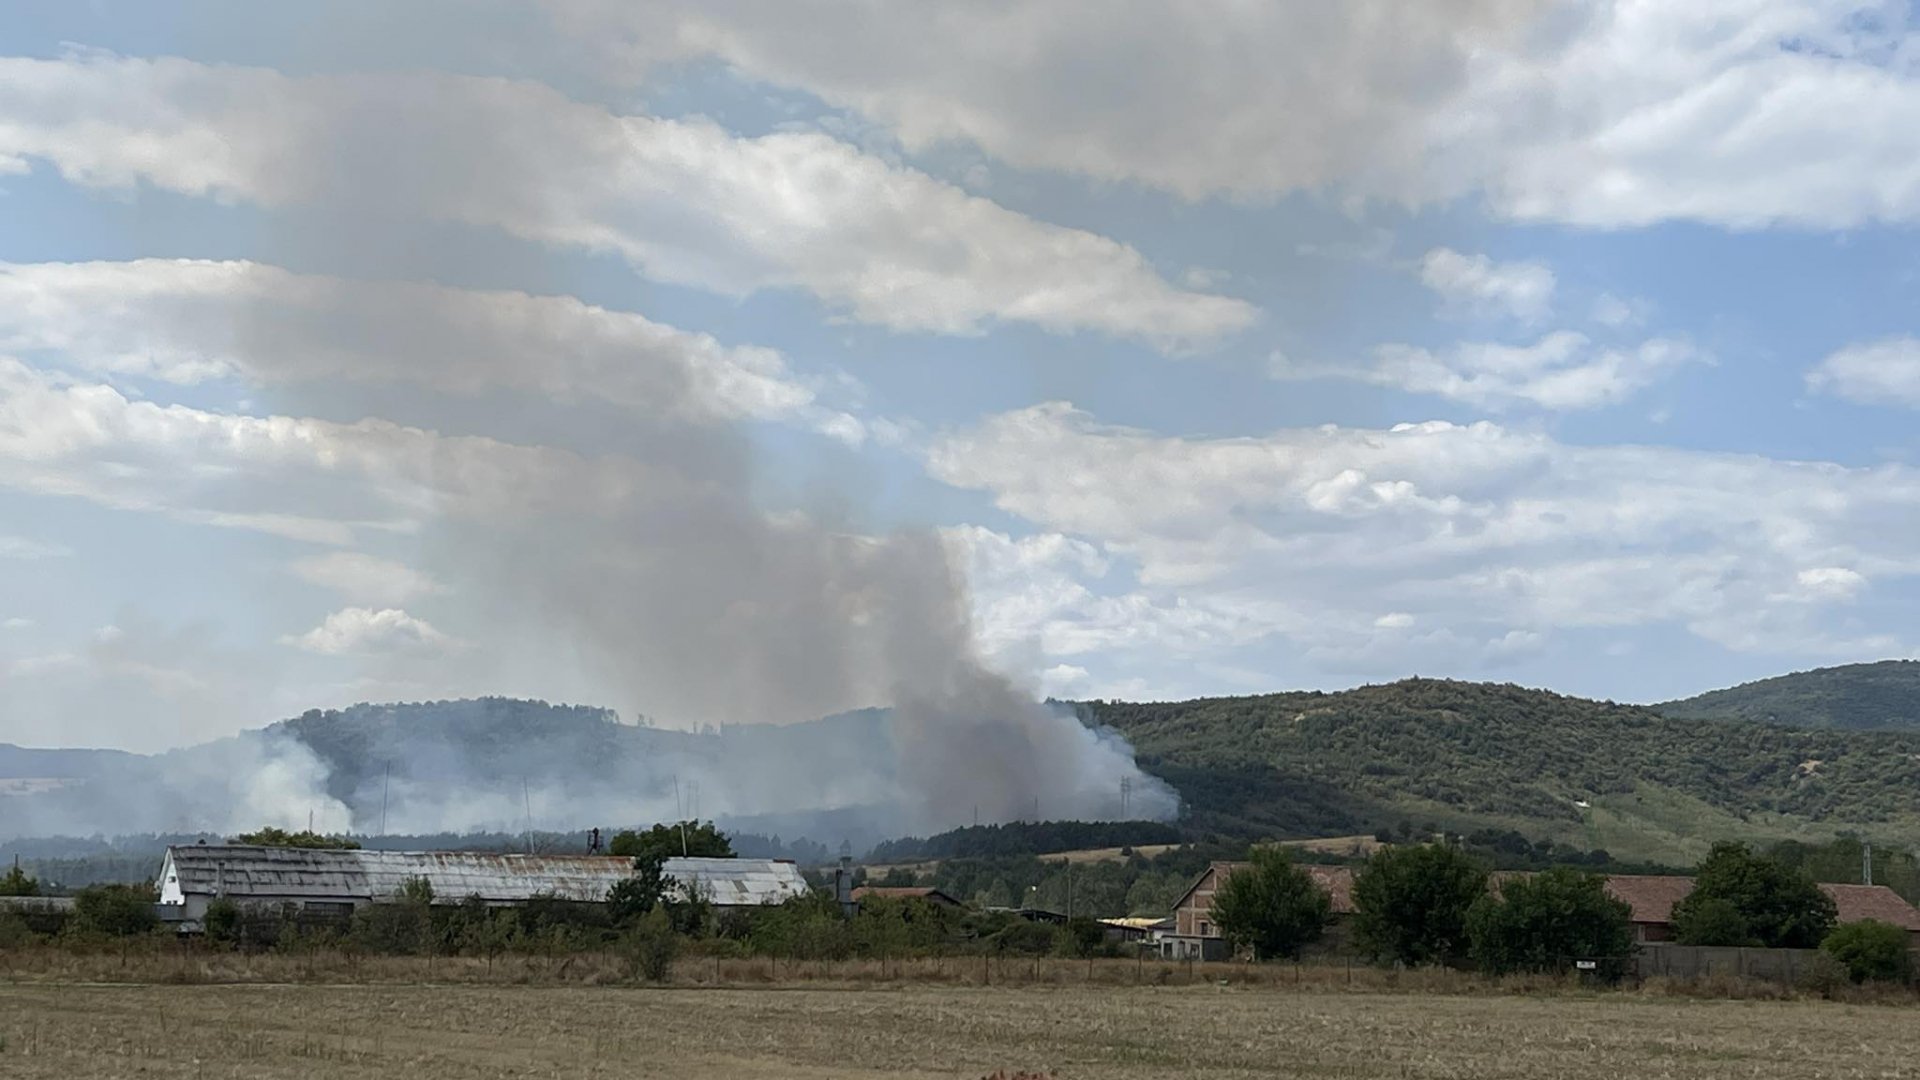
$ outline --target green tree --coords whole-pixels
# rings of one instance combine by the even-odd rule
[[[265,826],[253,832],[240,834],[230,838],[230,843],[246,845],[311,849],[358,850],[361,846],[358,842],[344,836],[319,834],[310,830],[292,832],[271,826]]]
[[[1725,929],[1724,915],[1708,920],[1695,915],[1696,908],[1722,900],[1744,919],[1750,942],[1765,947],[1816,948],[1835,924],[1835,903],[1802,871],[1793,870],[1777,859],[1756,854],[1743,843],[1716,842],[1697,869],[1693,891],[1675,906],[1673,915],[1677,940],[1684,944],[1707,944],[1690,938],[1686,930]]]
[[[632,922],[621,938],[617,949],[627,962],[632,976],[651,982],[663,982],[668,976],[681,943],[664,908],[656,908]]]
[[[1631,951],[1630,906],[1606,893],[1603,876],[1566,868],[1556,868],[1529,876],[1512,878],[1502,882],[1497,892],[1482,897],[1469,910],[1466,922],[1470,956],[1481,969],[1493,974],[1560,969],[1573,959],[1619,957]]]
[[[238,940],[241,912],[235,901],[225,897],[217,897],[208,904],[202,919],[202,927],[206,939],[210,944],[228,945]]]
[[[712,823],[688,820],[683,822],[656,824],[645,831],[623,830],[615,835],[609,845],[609,853],[614,856],[633,857],[657,853],[664,858],[693,857],[731,858],[736,856],[729,837]]]
[[[5,876],[0,876],[0,896],[21,897],[40,896],[40,888],[38,880],[24,873],[16,862]]]
[[[1295,866],[1282,848],[1256,848],[1251,854],[1251,865],[1228,875],[1217,887],[1212,902],[1211,919],[1234,948],[1250,948],[1257,959],[1297,957],[1304,946],[1320,938],[1331,915],[1331,897],[1304,871]]]
[[[116,936],[133,936],[150,932],[159,924],[154,907],[157,898],[150,887],[142,885],[109,884],[87,887],[74,895],[74,926],[80,931]]]
[[[1696,903],[1684,906],[1676,905],[1673,915],[1675,938],[1683,944],[1703,946],[1760,946],[1746,917],[1732,901],[1723,897],[1707,897]]]
[[[1904,982],[1911,978],[1913,967],[1907,931],[1898,926],[1874,920],[1862,920],[1841,925],[1832,930],[1819,947],[1845,965],[1853,982],[1859,983],[1869,980]]]
[[[673,878],[665,872],[664,867],[667,856],[656,849],[635,857],[633,875],[616,883],[609,889],[607,904],[612,917],[618,922],[625,923],[647,915],[664,903],[675,883]]]
[[[1374,960],[1395,960],[1410,965],[1446,963],[1462,958],[1467,948],[1466,921],[1469,908],[1486,894],[1488,873],[1481,864],[1455,847],[1435,845],[1385,847],[1375,853],[1355,877],[1352,893],[1355,909],[1353,925],[1356,948]]]

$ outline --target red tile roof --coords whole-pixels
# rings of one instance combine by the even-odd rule
[[[1913,932],[1920,932],[1920,912],[1885,885],[1874,885],[1822,883],[1818,886],[1835,901],[1838,921],[1844,923],[1872,919],[1893,924]],[[1607,878],[1607,891],[1633,908],[1631,920],[1637,923],[1662,924],[1671,922],[1673,906],[1692,891],[1694,880],[1687,876],[1614,875]]]
[[[1884,885],[1840,884],[1823,884],[1819,887],[1835,900],[1839,922],[1845,923],[1870,919],[1890,923],[1912,932],[1920,932],[1920,911]]]
[[[1609,875],[1606,881],[1606,889],[1613,897],[1626,903],[1632,908],[1631,921],[1636,923],[1665,924],[1670,922],[1673,907],[1692,891],[1694,883],[1692,877],[1673,875]]]

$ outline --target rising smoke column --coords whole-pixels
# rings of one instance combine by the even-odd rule
[[[771,512],[757,501],[764,465],[746,427],[695,399],[700,358],[635,351],[618,410],[596,408],[592,385],[568,384],[576,404],[530,422],[547,369],[581,375],[561,338],[519,358],[530,377],[474,385],[452,328],[390,310],[377,320],[343,306],[324,327],[379,364],[329,369],[325,387],[262,361],[241,368],[270,387],[277,410],[431,424],[437,414],[417,390],[465,396],[457,415],[465,437],[422,440],[413,429],[364,428],[380,439],[427,446],[428,466],[414,469],[428,568],[468,609],[517,634],[524,656],[472,651],[433,676],[408,658],[406,678],[482,692],[489,672],[537,670],[562,653],[588,671],[612,704],[681,723],[793,720],[870,704],[892,704],[896,787],[867,801],[908,806],[903,826],[918,830],[1041,813],[1054,818],[1113,816],[1123,778],[1135,784],[1135,804],[1159,815],[1173,811],[1172,795],[1137,771],[1124,747],[1046,709],[980,659],[964,583],[931,529],[869,534],[818,510]],[[258,74],[209,76],[176,67],[151,72],[165,93],[183,84],[224,123],[229,156],[214,164],[212,190],[298,214],[299,228],[269,238],[270,259],[295,264],[323,259],[342,279],[405,279],[461,260],[450,234],[503,227],[519,240],[495,250],[487,277],[541,284],[554,276],[536,245],[595,245],[573,198],[642,198],[641,230],[671,231],[671,192],[644,189],[656,176],[600,177],[588,186],[543,164],[554,140],[599,144],[625,136],[597,110],[553,108],[554,93],[516,82],[411,76],[285,80]],[[269,297],[243,294],[232,347],[265,357],[317,332]],[[831,788],[836,761],[799,755],[789,765],[807,793]],[[493,430],[563,432],[576,451],[549,450],[483,436]],[[698,230],[679,236],[682,258],[699,261]]]

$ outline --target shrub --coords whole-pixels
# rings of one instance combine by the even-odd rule
[[[657,983],[665,980],[670,975],[672,963],[679,949],[680,939],[674,932],[670,916],[662,909],[656,908],[646,915],[634,921],[622,936],[618,948],[628,965],[630,976]]]
[[[1044,923],[1015,919],[985,939],[995,952],[1025,955],[1046,955],[1056,950],[1061,934],[1054,926]]]
[[[1912,962],[1907,931],[1897,926],[1873,920],[1863,920],[1837,926],[1821,943],[1821,951],[1843,964],[1854,984],[1870,980],[1904,982],[1912,976]]]
[[[24,873],[16,862],[5,875],[0,875],[0,896],[19,897],[31,897],[40,895],[39,882],[35,878]]]
[[[1829,998],[1852,981],[1848,966],[1826,951],[1819,951],[1808,957],[1799,972],[1796,982],[1797,988],[1804,992]]]
[[[73,926],[77,931],[112,936],[133,936],[151,932],[159,923],[154,907],[157,898],[149,886],[110,884],[87,887],[75,893]]]
[[[1353,920],[1355,946],[1374,960],[1395,960],[1410,965],[1446,963],[1462,958],[1467,950],[1466,919],[1470,907],[1486,893],[1488,874],[1482,865],[1456,848],[1434,845],[1388,847],[1374,853],[1355,878],[1352,894],[1356,910]]]
[[[209,903],[202,920],[204,934],[209,943],[224,945],[232,943],[237,940],[241,919],[240,909],[232,900],[220,896]]]
[[[1254,849],[1249,867],[1231,874],[1217,886],[1211,910],[1212,920],[1233,947],[1251,949],[1257,959],[1297,957],[1304,946],[1320,937],[1331,914],[1331,897],[1304,871],[1295,866],[1282,848]]]
[[[1572,959],[1620,957],[1631,951],[1630,907],[1606,893],[1602,876],[1566,868],[1556,868],[1528,877],[1505,880],[1497,894],[1484,896],[1471,907],[1466,920],[1470,954],[1477,965],[1491,974],[1562,970]]]

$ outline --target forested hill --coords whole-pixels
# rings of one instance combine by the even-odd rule
[[[1335,693],[1304,692],[1155,704],[1092,702],[1080,706],[1089,718],[1115,727],[1133,742],[1143,766],[1173,783],[1184,796],[1193,828],[1239,834],[1328,835],[1368,832],[1403,821],[1465,831],[1494,825],[1629,857],[1684,862],[1714,839],[1828,835],[1847,826],[1889,837],[1920,819],[1913,793],[1920,789],[1920,733],[1861,732],[1671,718],[1649,708],[1585,700],[1514,686],[1417,679]]]
[[[1663,714],[1674,717],[1735,719],[1800,727],[1853,729],[1920,730],[1920,660],[1892,660],[1804,671],[1757,681],[1655,706]]]

